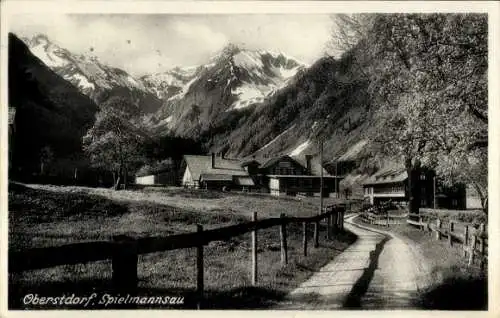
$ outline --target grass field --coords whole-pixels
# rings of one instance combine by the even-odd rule
[[[109,240],[114,235],[122,234],[138,237],[167,235],[195,231],[195,224],[201,224],[207,229],[248,221],[253,211],[257,211],[260,219],[281,214],[309,216],[318,213],[318,199],[308,198],[301,200],[250,195],[195,191],[180,189],[146,189],[138,191],[117,191],[77,187],[29,186],[11,184],[9,188],[9,250],[21,250],[26,248],[52,246],[84,241]],[[255,287],[250,286],[250,234],[246,234],[223,241],[212,242],[205,249],[205,287],[207,291],[205,308],[260,308],[270,306],[278,301],[289,291],[338,254],[356,239],[351,233],[338,233],[332,241],[325,241],[325,227],[320,228],[320,247],[316,249],[310,248],[308,257],[303,258],[301,249],[302,227],[292,224],[287,227],[289,234],[289,265],[280,266],[279,231],[278,227],[259,231],[259,284]],[[56,296],[73,292],[107,291],[110,287],[111,269],[110,260],[86,264],[57,267],[14,274],[9,274],[9,307],[21,309],[21,298],[28,292]],[[140,255],[138,268],[140,293],[144,295],[185,295],[187,309],[195,306],[193,291],[196,285],[195,248]]]
[[[415,227],[406,224],[385,226],[373,225],[362,222],[359,217],[355,220],[366,226],[392,232],[403,238],[412,242],[422,253],[427,262],[432,269],[432,279],[435,283],[427,289],[420,291],[421,297],[421,301],[420,306],[428,309],[451,310],[480,310],[487,309],[487,272],[483,271],[476,267],[467,267],[466,261],[463,257],[462,245],[456,243],[451,248],[445,239],[437,241],[431,233],[419,230]]]

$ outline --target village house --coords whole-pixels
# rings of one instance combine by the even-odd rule
[[[408,185],[408,175],[406,169],[399,167],[389,167],[380,170],[363,182],[364,198],[368,200],[370,204],[377,205],[389,201],[405,205],[408,201],[409,196]],[[464,209],[466,204],[465,189],[462,185],[455,185],[452,187],[446,187],[437,182],[435,172],[431,170],[423,170],[418,177],[420,185],[420,206],[431,208]]]
[[[307,156],[303,158],[293,158],[287,155],[266,159],[258,160],[254,158],[250,160],[244,161],[219,157],[213,154],[209,156],[184,156],[182,186],[187,187],[213,189],[238,189],[242,190],[266,192],[276,196],[283,195],[319,195],[321,184],[321,169],[323,169],[323,195],[328,196],[337,191],[339,178],[331,175],[316,162],[312,162],[312,156]]]
[[[255,186],[253,179],[242,165],[240,160],[224,158],[212,154],[208,156],[196,155],[185,155],[181,167],[181,171],[184,171],[181,183],[183,187],[210,189],[231,189],[248,190]]]
[[[284,156],[271,158],[263,162],[261,166],[259,167],[261,182],[268,190],[271,194],[276,196],[285,195],[295,195],[299,194],[308,196],[317,195],[329,196],[337,192],[339,179],[335,176],[330,175],[319,163],[312,160],[312,156],[307,155],[303,158],[293,158],[285,154]],[[323,188],[321,192],[321,170],[323,170]]]

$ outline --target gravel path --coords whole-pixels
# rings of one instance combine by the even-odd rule
[[[290,293],[287,298],[277,309],[312,309],[321,310],[347,308],[376,309],[409,309],[416,308],[415,302],[417,298],[419,289],[428,285],[429,271],[421,254],[411,243],[389,232],[379,230],[375,230],[353,223],[354,215],[345,219],[345,228],[358,236],[358,240],[341,254],[317,272],[308,280]]]

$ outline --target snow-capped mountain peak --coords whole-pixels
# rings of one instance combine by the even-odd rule
[[[288,84],[291,79],[301,70],[305,68],[304,64],[282,53],[244,49],[233,44],[229,44],[211,58],[207,64],[196,67],[184,68],[175,68],[163,73],[141,78],[146,86],[160,94],[166,101],[164,106],[157,115],[157,124],[182,134],[187,129],[191,129],[196,123],[207,122],[216,117],[218,113],[237,111],[262,104],[269,97]],[[169,118],[168,122],[163,119]]]
[[[142,81],[135,78],[123,70],[101,63],[97,57],[89,53],[84,53],[76,54],[55,44],[45,34],[37,34],[31,38],[23,39],[33,54],[59,75],[80,89],[81,92],[92,98],[95,102],[100,103],[102,98],[109,97],[112,91],[111,95],[118,95],[123,96],[131,100],[132,102],[146,111],[156,110],[160,105],[160,101],[156,99],[152,92],[144,85]]]

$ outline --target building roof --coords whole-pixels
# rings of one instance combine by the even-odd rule
[[[320,161],[318,157],[315,157],[311,158],[311,170],[312,175],[320,176],[321,174],[321,166],[319,161]],[[307,164],[305,156],[300,156],[302,157],[294,157],[295,162],[296,161],[300,164],[306,168]],[[331,176],[325,168],[323,166],[323,175],[324,177]]]
[[[286,157],[300,165],[306,169],[307,163],[305,156],[294,156],[284,155],[282,156],[275,157],[268,159],[264,159],[266,160],[260,163],[262,164],[260,168],[265,168],[269,167],[273,165],[281,159]],[[321,172],[321,166],[318,158],[312,158],[311,161],[311,171],[312,175],[320,176]],[[330,175],[327,171],[327,170],[323,168],[323,174],[325,177]]]
[[[212,168],[212,156],[189,155],[185,155],[184,159],[191,174],[192,180],[199,180],[202,174],[211,175],[248,176],[247,171],[241,167],[241,161],[234,159],[228,159],[219,157],[215,157],[215,166],[216,167]]]
[[[233,177],[232,175],[224,174],[206,174],[202,173],[200,176],[200,181],[233,181]]]
[[[392,167],[387,167],[380,170],[364,182],[363,183],[364,185],[383,184],[401,182],[405,181],[408,177],[407,173],[405,169],[397,166],[390,166]]]
[[[312,178],[317,179],[321,178],[320,176],[316,175],[267,175],[268,177],[273,178]],[[323,177],[326,179],[332,179],[337,178],[337,177],[329,175],[324,175]]]
[[[240,165],[243,167],[244,167],[255,164],[255,165],[259,165],[262,164],[258,161],[254,159],[246,161],[245,161]]]
[[[293,161],[295,161],[293,158],[287,155],[283,155],[285,156],[272,157],[263,162],[260,168],[264,169],[270,167],[281,160],[282,159],[289,159]]]

